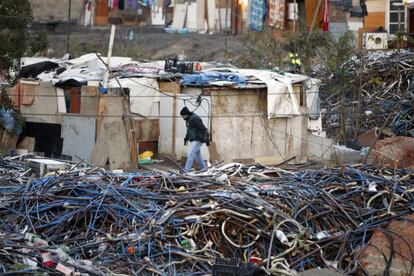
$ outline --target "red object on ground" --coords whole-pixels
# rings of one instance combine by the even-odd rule
[[[322,29],[324,32],[328,32],[329,30],[329,4],[328,0],[325,0],[324,3],[324,11],[323,16]]]
[[[259,264],[262,263],[263,260],[261,258],[255,257],[250,257],[249,259],[249,263]]]
[[[127,250],[129,254],[133,254],[137,252],[136,251],[135,247],[131,246],[130,245],[127,249]]]
[[[43,262],[42,264],[44,267],[48,267],[51,268],[55,266],[55,263],[52,261],[45,261],[47,262]]]

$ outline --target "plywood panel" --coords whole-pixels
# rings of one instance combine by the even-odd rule
[[[185,25],[186,18],[187,12],[187,8],[188,4],[186,3],[184,4],[177,4],[175,7],[172,27],[175,29],[183,29]]]
[[[244,159],[260,157],[274,157],[275,162],[284,160],[286,145],[286,118],[279,118],[268,120],[266,116],[262,116],[257,114],[266,114],[267,98],[265,91],[255,93],[255,90],[237,91],[230,90],[228,91],[212,92],[212,131],[213,141],[217,144],[217,148],[221,158],[226,162],[233,162],[234,159]]]
[[[216,5],[214,0],[208,0],[207,3],[207,17],[209,29],[210,32],[213,32],[215,29],[215,13]]]
[[[205,28],[205,12],[206,8],[205,1],[207,0],[197,0],[197,29],[200,30],[204,30]]]
[[[56,93],[56,88],[49,83],[40,83],[37,87],[35,94],[34,100],[32,105],[21,105],[21,112],[28,122],[38,122],[54,124],[61,124],[61,116],[57,116],[58,110],[58,103]]]
[[[128,144],[127,135],[124,123],[121,119],[120,121],[108,122],[104,123],[104,126],[107,130],[107,134],[106,138],[109,156],[109,165],[111,170],[120,169],[126,169],[131,168],[130,157],[130,149]]]
[[[185,27],[191,31],[195,31],[199,28],[198,27],[197,3],[190,3],[187,8],[187,14],[186,16]]]
[[[87,86],[83,86],[81,89],[81,98],[80,111],[81,115],[97,116],[98,112],[98,103],[99,99],[98,94],[98,87]]]
[[[385,12],[368,12],[368,16],[365,17],[364,21],[364,28],[374,28],[385,27]]]
[[[162,92],[166,93],[170,93],[172,94],[178,89],[180,85],[177,83],[169,81],[159,81],[159,90]]]
[[[137,141],[158,141],[160,133],[159,123],[159,119],[149,119],[151,120],[143,119],[135,119],[133,123],[134,125],[134,129],[136,129],[136,137]]]

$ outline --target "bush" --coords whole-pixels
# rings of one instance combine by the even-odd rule
[[[32,14],[30,0],[14,0],[12,1],[1,1],[0,6],[0,60],[0,71],[4,72],[7,74],[10,69],[18,66],[20,58],[23,56],[26,51],[28,43],[27,42],[28,32],[27,30],[28,26],[32,21]]]

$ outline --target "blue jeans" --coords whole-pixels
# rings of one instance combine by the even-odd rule
[[[207,166],[201,155],[201,147],[203,143],[199,141],[193,141],[190,143],[190,147],[189,149],[186,163],[184,168],[185,172],[190,172],[192,168],[194,161],[195,159],[199,165],[200,165],[201,169],[205,169]]]

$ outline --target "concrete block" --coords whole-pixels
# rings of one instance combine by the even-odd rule
[[[336,164],[336,159],[334,154],[335,150],[334,146],[335,142],[331,139],[321,136],[316,135],[309,133],[308,137],[308,155],[309,159],[318,161],[328,165]]]
[[[336,165],[345,165],[343,164],[349,165],[361,163],[366,154],[365,150],[358,151],[348,148],[344,146],[339,146],[337,145],[333,148],[335,148],[335,152],[334,153],[336,161]]]

